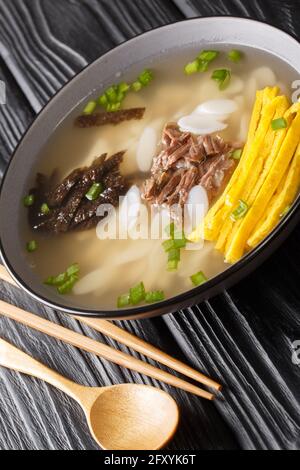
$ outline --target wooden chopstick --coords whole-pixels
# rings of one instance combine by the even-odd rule
[[[218,391],[222,388],[220,384],[189,366],[167,354],[143,340],[128,332],[108,321],[102,320],[96,318],[80,317],[74,317],[80,322],[111,338],[164,365],[198,382]],[[18,287],[4,266],[0,266],[0,279],[10,283]]]
[[[214,400],[214,395],[195,386],[187,382],[138,359],[92,339],[61,326],[43,318],[14,306],[3,301],[0,301],[0,314],[10,319],[60,340],[91,353],[93,353],[123,367],[133,370],[151,377],[206,399],[210,400]]]

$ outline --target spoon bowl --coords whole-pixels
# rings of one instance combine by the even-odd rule
[[[166,393],[153,387],[141,385],[125,384],[98,390],[100,394],[96,399],[90,408],[89,414],[87,417],[93,435],[95,439],[101,447],[107,450],[126,450],[130,449],[139,450],[155,450],[163,448],[171,439],[175,433],[178,425],[179,417],[179,412],[176,402]]]

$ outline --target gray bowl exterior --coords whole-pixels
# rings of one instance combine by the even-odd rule
[[[299,221],[300,215],[300,203],[299,198],[286,218],[260,246],[226,271],[212,279],[204,285],[155,305],[119,311],[93,311],[77,307],[71,296],[65,297],[59,296],[40,281],[25,259],[23,241],[20,235],[20,229],[25,220],[22,198],[28,190],[28,183],[35,169],[39,153],[55,129],[62,121],[79,103],[83,102],[96,90],[106,87],[116,81],[115,77],[121,70],[133,75],[154,58],[167,54],[177,48],[183,49],[197,46],[199,50],[213,43],[250,46],[270,53],[282,59],[300,73],[300,45],[294,38],[271,26],[251,20],[228,17],[214,17],[212,18],[198,18],[173,24],[151,31],[124,43],[97,60],[72,79],[49,103],[38,116],[21,141],[12,158],[3,180],[0,198],[0,242],[1,254],[5,265],[18,284],[33,297],[50,306],[69,313],[115,319],[120,318],[139,318],[168,313],[191,305],[214,296],[237,282],[261,264],[282,242]]]

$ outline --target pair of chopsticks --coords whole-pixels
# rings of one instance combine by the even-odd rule
[[[138,359],[104,344],[49,321],[29,312],[27,312],[3,301],[0,301],[0,314],[43,333],[101,357],[116,364],[143,374],[204,398],[210,400],[214,400],[214,395],[167,372],[153,366]],[[221,391],[221,385],[185,364],[161,351],[155,347],[110,322],[93,318],[79,317],[74,317],[80,322],[85,324],[103,334],[170,368],[188,377],[217,391]],[[18,287],[5,268],[0,265],[0,279]]]

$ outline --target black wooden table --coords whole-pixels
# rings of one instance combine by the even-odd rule
[[[221,381],[225,385],[223,395],[213,404],[163,385],[177,399],[182,411],[181,427],[169,448],[182,450],[219,449],[300,449],[300,367],[292,362],[293,342],[300,339],[299,242],[300,226],[275,255],[252,275],[235,287],[208,302],[158,319],[121,323],[123,327]],[[86,65],[117,44],[146,30],[188,17],[230,14],[260,19],[300,36],[300,1],[265,0],[248,1],[238,0],[77,0],[0,0],[0,77],[7,85],[7,105],[0,106],[0,162],[2,171],[22,135],[40,109],[59,88]],[[83,414],[73,401],[53,388],[39,381],[0,368],[0,449],[97,449],[88,431]],[[160,385],[154,381],[118,367],[4,319],[0,317],[0,335],[63,374],[84,384],[93,386],[132,382]],[[0,282],[1,299],[43,316],[122,350],[127,350],[58,312],[42,306],[20,291]]]

